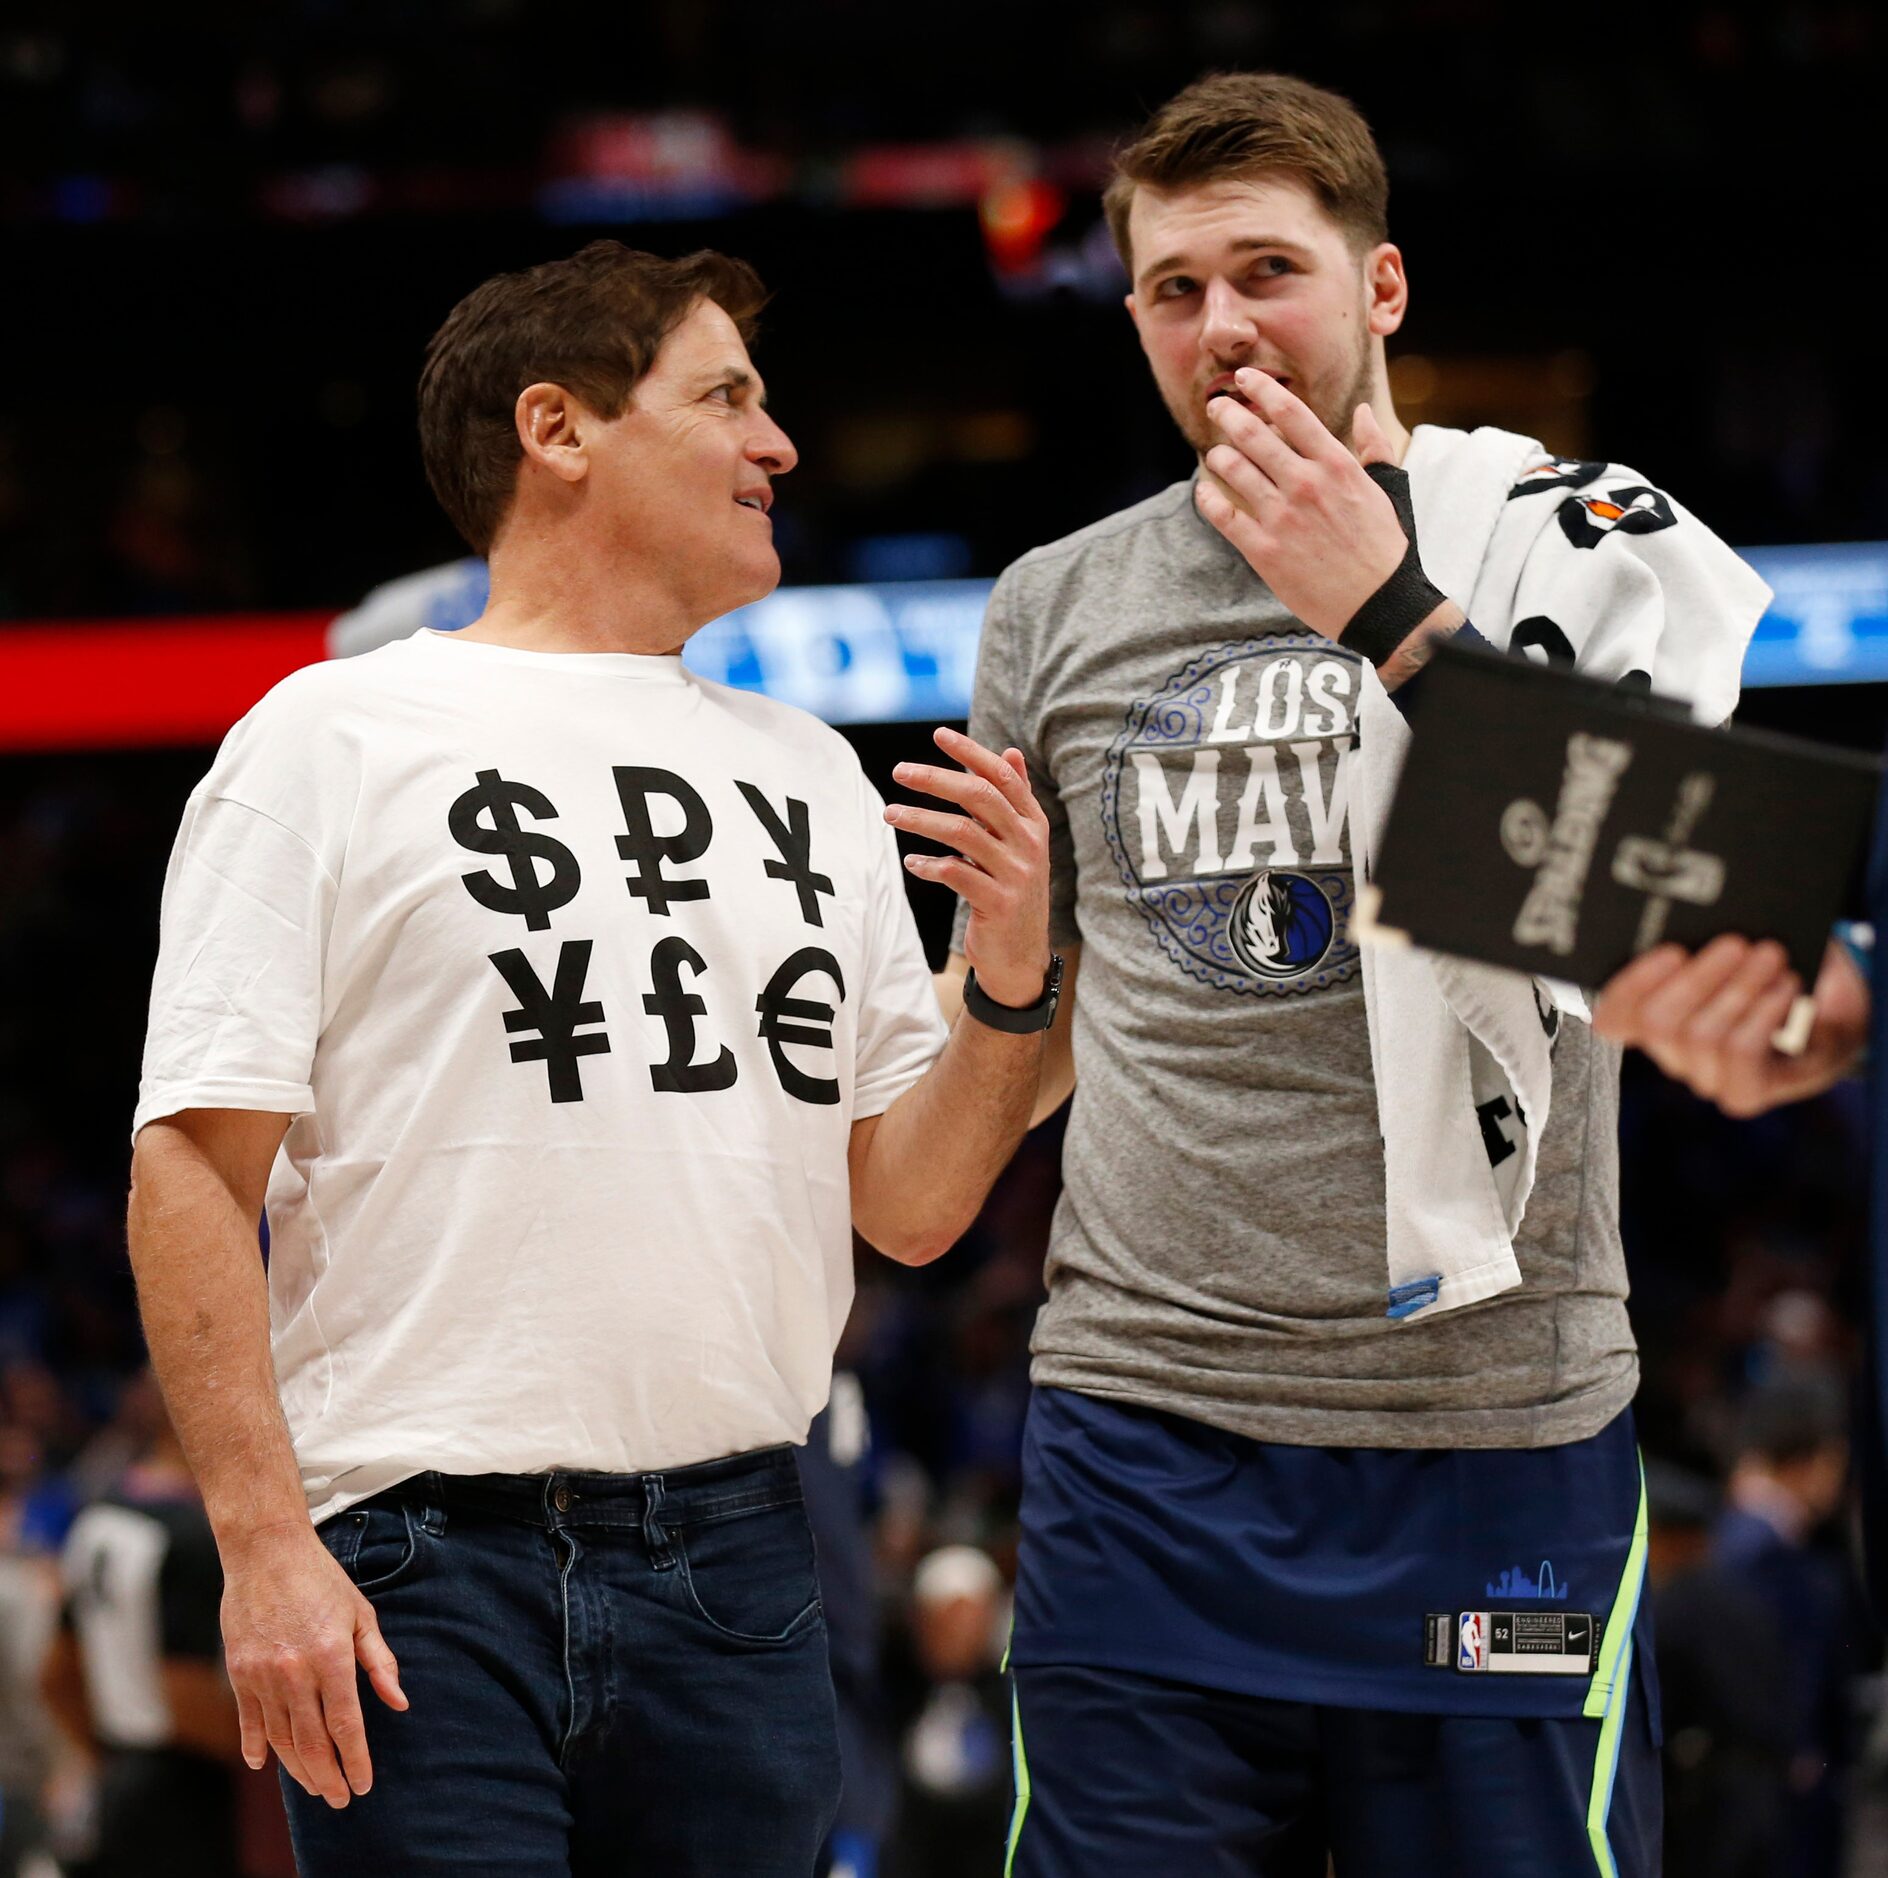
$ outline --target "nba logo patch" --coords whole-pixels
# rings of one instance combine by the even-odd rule
[[[1487,1667],[1488,1630],[1487,1613],[1478,1612],[1462,1612],[1459,1619],[1458,1644],[1458,1669],[1465,1671],[1481,1671]]]

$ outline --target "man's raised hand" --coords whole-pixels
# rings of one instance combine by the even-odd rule
[[[952,888],[965,900],[970,914],[964,951],[982,990],[997,1003],[1020,1008],[1035,1004],[1042,995],[1048,969],[1049,844],[1047,820],[1030,787],[1023,753],[1012,747],[999,756],[962,733],[940,727],[933,734],[939,748],[964,768],[901,762],[893,774],[908,789],[955,804],[962,814],[897,803],[886,807],[885,819],[899,829],[958,850],[953,856],[909,855],[904,863],[912,873]]]
[[[1363,472],[1365,463],[1394,462],[1394,453],[1367,404],[1354,417],[1355,454],[1334,436],[1302,400],[1264,373],[1247,367],[1234,375],[1252,410],[1230,396],[1213,399],[1207,410],[1227,439],[1207,452],[1195,497],[1201,513],[1241,554],[1284,606],[1312,629],[1333,640],[1401,564],[1409,544],[1390,498]]]

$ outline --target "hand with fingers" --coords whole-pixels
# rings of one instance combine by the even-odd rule
[[[956,850],[955,855],[908,855],[904,864],[914,875],[949,886],[965,900],[970,912],[964,952],[982,990],[998,1003],[1023,1009],[1042,997],[1048,969],[1049,850],[1048,823],[1030,785],[1024,756],[1012,747],[999,756],[960,732],[940,727],[933,735],[938,747],[963,768],[902,762],[893,774],[909,790],[955,805],[956,813],[904,804],[888,805],[884,817],[896,828]]]
[[[1672,944],[1651,950],[1614,975],[1593,1006],[1594,1029],[1607,1038],[1644,1049],[1665,1073],[1735,1117],[1748,1117],[1825,1090],[1854,1069],[1866,1039],[1870,1006],[1869,987],[1843,946],[1830,943],[1813,992],[1817,1016],[1802,1054],[1785,1056],[1771,1043],[1802,987],[1779,945],[1724,934],[1693,955]]]
[[[372,1772],[356,1677],[357,1662],[386,1706],[403,1712],[409,1704],[400,1686],[396,1660],[380,1634],[373,1608],[347,1577],[310,1526],[258,1535],[235,1557],[226,1556],[222,1619],[229,1676],[238,1704],[243,1759],[252,1769],[262,1768],[272,1747],[289,1775],[307,1791],[339,1809],[372,1786]]]
[[[1355,454],[1298,397],[1264,373],[1247,367],[1235,373],[1235,384],[1252,408],[1229,396],[1216,397],[1207,408],[1227,440],[1207,452],[1195,495],[1200,512],[1243,556],[1283,605],[1314,631],[1334,640],[1401,565],[1411,545],[1389,495],[1365,471],[1367,464],[1395,464],[1395,453],[1366,403],[1354,413]]]

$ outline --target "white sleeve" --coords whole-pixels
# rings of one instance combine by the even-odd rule
[[[871,845],[866,945],[866,978],[860,993],[853,1118],[862,1119],[883,1113],[895,1099],[922,1078],[949,1039],[904,883],[894,831],[882,820],[883,799],[862,775],[859,788],[868,823],[861,837]]]
[[[233,1108],[296,1114],[313,1110],[312,1067],[322,1014],[322,966],[336,883],[309,843],[264,812],[220,795],[200,790],[186,806],[163,888],[158,956],[133,1134],[153,1120],[191,1108]]]

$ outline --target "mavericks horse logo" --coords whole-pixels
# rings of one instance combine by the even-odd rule
[[[1248,970],[1267,978],[1292,979],[1317,968],[1332,947],[1336,925],[1331,902],[1314,881],[1303,874],[1269,867],[1258,872],[1240,888],[1231,910],[1228,933],[1235,953]]]

